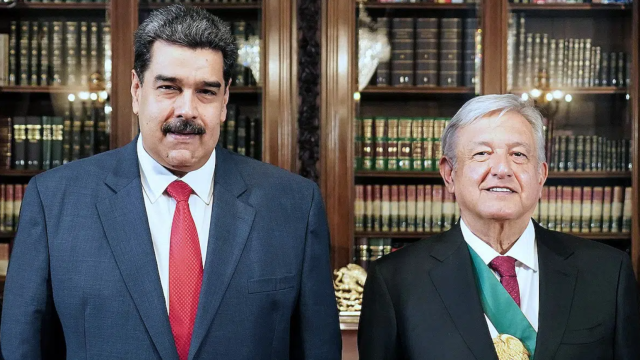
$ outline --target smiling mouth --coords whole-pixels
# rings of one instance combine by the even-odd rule
[[[486,189],[486,191],[499,194],[510,194],[515,193],[514,191],[508,188],[504,187],[491,187],[493,188]]]

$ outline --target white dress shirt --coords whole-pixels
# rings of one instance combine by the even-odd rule
[[[539,298],[539,282],[537,245],[533,223],[529,219],[529,224],[522,235],[504,256],[510,256],[516,259],[515,265],[516,275],[519,287],[521,304],[521,310],[536,332],[538,328]],[[463,236],[468,245],[478,254],[483,261],[487,266],[495,257],[502,256],[490,246],[475,235],[471,231],[461,219],[460,224]],[[495,338],[498,334],[497,330],[485,314],[491,337]],[[499,275],[494,271],[495,276],[499,279]]]
[[[147,153],[142,144],[142,135],[140,135],[137,142],[137,149],[145,206],[158,269],[167,309],[169,309],[169,257],[171,229],[176,205],[176,201],[165,192],[168,185],[179,178],[161,165]],[[215,164],[215,148],[208,161],[199,169],[190,172],[180,179],[189,185],[194,192],[189,199],[189,207],[197,230],[201,252],[203,267],[206,257],[213,201],[213,187]]]

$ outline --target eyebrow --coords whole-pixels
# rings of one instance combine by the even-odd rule
[[[509,148],[512,148],[520,146],[524,147],[527,150],[531,150],[530,146],[524,143],[520,142],[512,142],[507,144]],[[469,143],[472,146],[476,146],[483,145],[489,147],[491,147],[491,143],[487,141],[477,141]]]
[[[176,84],[180,82],[177,77],[168,76],[159,74],[159,75],[154,76],[156,77],[154,78],[156,82],[165,82],[174,83]],[[218,81],[202,81],[199,83],[205,87],[215,88],[219,89],[222,88],[222,84]]]

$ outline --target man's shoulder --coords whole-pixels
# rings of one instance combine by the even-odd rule
[[[559,249],[572,259],[573,264],[578,267],[584,267],[592,269],[605,265],[614,264],[619,264],[623,258],[629,256],[625,252],[610,245],[601,243],[597,241],[573,235],[542,228],[538,228],[536,235],[538,239],[539,247],[542,243],[545,246]]]

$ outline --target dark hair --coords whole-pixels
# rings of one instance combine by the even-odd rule
[[[229,26],[219,18],[202,9],[195,7],[186,7],[182,5],[171,5],[152,12],[148,18],[143,22],[135,32],[134,45],[134,70],[142,83],[143,77],[151,61],[151,52],[153,44],[158,40],[192,49],[208,49],[221,51],[223,58],[223,74],[226,87],[230,83],[233,69],[237,60],[238,52],[235,38],[232,34]]]

